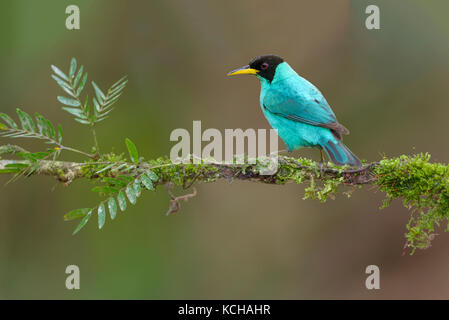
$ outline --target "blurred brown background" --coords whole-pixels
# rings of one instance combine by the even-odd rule
[[[72,55],[87,68],[90,78],[105,88],[126,73],[131,81],[110,119],[100,124],[97,131],[103,151],[126,152],[124,138],[130,137],[147,159],[168,154],[172,145],[168,136],[175,127],[191,130],[193,120],[202,120],[203,128],[270,128],[259,109],[259,82],[250,77],[227,79],[225,74],[260,54],[275,53],[285,57],[298,72],[320,88],[340,119],[353,133],[344,140],[361,158],[375,161],[382,157],[429,151],[436,161],[449,162],[448,139],[449,21],[446,16],[448,1],[287,1],[142,1],[76,1],[81,10],[81,30],[68,32],[65,27],[65,7],[75,1],[33,1],[17,0],[0,3],[0,75],[1,111],[13,115],[17,106],[30,113],[38,112],[64,126],[65,143],[87,150],[92,146],[90,132],[61,110],[55,98],[62,93],[51,77],[50,65],[54,64],[66,70]],[[76,224],[62,221],[63,214],[75,208],[94,206],[101,199],[90,191],[89,181],[76,181],[67,189],[49,177],[34,177],[3,186],[9,178],[2,176],[0,182],[0,298],[219,299],[308,299],[449,298],[449,235],[441,231],[430,249],[416,252],[414,256],[401,256],[409,213],[397,200],[390,208],[379,211],[383,195],[370,186],[356,191],[349,200],[343,194],[325,204],[310,200],[303,201],[303,185],[272,186],[240,182],[197,185],[199,195],[184,205],[180,213],[167,218],[168,196],[162,187],[155,194],[146,193],[137,204],[99,231],[93,219],[77,236],[70,236]],[[65,267],[72,263],[81,268],[81,291],[68,291],[65,287]],[[365,288],[365,267],[371,264],[379,265],[381,273],[381,290],[369,291]],[[378,4],[381,11],[381,30],[365,29],[365,9],[368,4]],[[43,147],[29,141],[17,141],[37,152]],[[318,153],[305,150],[294,154],[318,158]],[[64,153],[62,159],[80,160],[76,155]]]

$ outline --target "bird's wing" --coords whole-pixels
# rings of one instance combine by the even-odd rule
[[[311,85],[303,90],[298,91],[290,90],[281,90],[277,88],[270,88],[265,95],[263,101],[263,107],[273,114],[292,120],[316,126],[328,128],[335,132],[340,138],[342,134],[348,134],[349,132],[345,127],[338,123],[335,115],[327,102],[320,92],[308,82],[306,83]]]

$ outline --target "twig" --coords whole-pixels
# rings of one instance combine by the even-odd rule
[[[168,216],[179,211],[181,207],[180,201],[182,200],[186,202],[191,198],[195,197],[197,195],[197,191],[195,187],[194,186],[193,191],[192,193],[176,197],[175,197],[171,191],[173,184],[171,183],[167,183],[166,186],[167,192],[171,198],[169,206],[169,209],[166,214]]]

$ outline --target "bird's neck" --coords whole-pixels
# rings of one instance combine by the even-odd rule
[[[268,80],[262,77],[258,76],[258,77],[261,82],[262,87],[265,87],[277,82],[282,81],[288,78],[295,76],[299,76],[295,71],[287,62],[283,62],[277,66],[273,80],[271,82]]]

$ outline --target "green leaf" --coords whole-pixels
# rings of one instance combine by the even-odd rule
[[[46,123],[44,119],[44,117],[37,113],[35,113],[36,123],[38,132],[42,135],[47,135],[48,132],[48,128],[46,127]]]
[[[106,116],[111,112],[114,110],[112,109],[110,109],[106,111],[103,111],[106,109],[104,109],[100,111],[100,116],[96,121],[98,122],[103,120],[109,117]]]
[[[110,216],[112,220],[114,219],[117,213],[117,205],[115,199],[111,197],[108,201],[108,205]]]
[[[94,121],[97,123],[101,122],[102,121],[103,121],[109,117],[100,117],[102,118],[98,118]]]
[[[25,169],[29,167],[29,164],[17,163],[12,163],[4,166],[4,169],[2,169],[1,168],[0,173],[18,173]]]
[[[56,76],[54,75],[52,75],[52,77],[62,89],[68,93],[73,96],[73,94],[72,87],[67,83]]]
[[[83,107],[81,107],[85,110],[83,111],[86,111],[88,107],[89,96],[87,94],[86,96]]]
[[[48,129],[46,126],[46,121],[45,121],[43,116],[42,116],[37,113],[35,113],[35,116],[37,128],[38,132],[42,135],[47,135],[48,131]]]
[[[54,150],[51,150],[52,152],[43,152],[27,153],[23,153],[21,152],[16,154],[19,156],[27,160],[35,161],[37,160],[41,160],[50,155]]]
[[[160,179],[159,178],[152,170],[147,170],[149,171],[146,171],[147,176],[153,181],[156,182]]]
[[[109,106],[106,107],[103,107],[100,112],[100,115],[103,116],[104,116],[109,113],[114,109]]]
[[[106,177],[102,180],[105,182],[113,186],[121,188],[124,188],[127,184],[123,181],[119,179],[107,177]]]
[[[142,184],[149,190],[154,190],[154,187],[152,182],[150,178],[146,175],[142,175],[140,179],[141,179]]]
[[[87,119],[82,110],[78,108],[68,107],[62,107],[62,109],[70,113],[71,114],[76,116],[82,119]]]
[[[128,166],[128,164],[127,163],[123,163],[113,169],[113,171],[117,172],[124,171],[125,171]],[[119,176],[122,178],[123,178],[123,176]],[[133,180],[131,177],[131,181]],[[125,170],[122,169],[125,168]]]
[[[49,132],[48,136],[54,139],[56,138],[56,133],[54,128],[51,122],[47,119],[45,119],[46,121],[46,125]]]
[[[51,67],[56,75],[57,75],[61,78],[67,81],[70,81],[66,74],[60,70],[60,69],[53,65]]]
[[[76,88],[78,84],[78,83],[81,78],[83,74],[84,67],[82,65],[78,71],[73,83],[73,87]]]
[[[97,98],[101,105],[102,104],[103,104],[106,97],[105,95],[94,81],[91,82],[95,90]]]
[[[118,176],[119,178],[124,180],[128,183],[132,182],[134,179],[135,178],[128,176],[124,175],[120,175]]]
[[[126,144],[130,157],[132,161],[133,162],[137,164],[139,162],[139,158],[137,149],[135,145],[130,139],[126,138],[125,143],[126,141]]]
[[[9,169],[0,169],[0,172],[1,174],[16,173],[20,172],[21,170],[16,168],[13,168]]]
[[[113,89],[110,89],[109,94],[109,96],[114,96],[122,93],[123,90],[126,86],[128,81],[126,81],[122,83]]]
[[[75,118],[74,120],[80,123],[85,124],[90,124],[90,122],[82,119]]]
[[[115,103],[121,95],[121,94],[108,100],[108,102],[104,104],[102,111],[103,112],[108,111],[106,110],[113,109],[111,108],[114,103],[115,105]]]
[[[98,110],[96,106],[95,105],[95,98],[93,98],[94,106],[92,109],[91,120],[92,121],[96,121],[98,114]]]
[[[113,163],[111,164],[110,164],[104,167],[100,170],[96,171],[96,174],[98,174],[105,171],[112,169],[112,168],[117,164]]]
[[[57,98],[59,102],[63,103],[62,104],[74,107],[79,107],[81,105],[79,101],[74,99],[62,96],[58,96]]]
[[[24,171],[23,173],[25,174],[26,172],[26,177],[29,177],[38,169],[39,165],[38,163],[34,163],[27,172]]]
[[[106,212],[105,207],[103,203],[102,202],[98,208],[98,225],[99,229],[102,229],[103,225],[104,226],[106,218]]]
[[[87,71],[82,78],[82,79],[78,88],[76,92],[76,95],[79,96],[83,89],[86,83],[88,75]]]
[[[0,124],[0,130],[8,130],[9,129],[5,124],[1,123]]]
[[[74,78],[77,66],[77,63],[75,58],[72,58],[70,65],[69,74],[70,78],[72,79]]]
[[[83,217],[90,212],[91,209],[89,208],[84,208],[80,209],[77,209],[73,210],[63,216],[65,221],[69,221]]]
[[[75,98],[76,98],[76,95],[70,90],[65,89],[63,90],[71,96]]]
[[[92,214],[92,211],[91,211],[87,214],[86,214],[82,220],[76,228],[72,234],[73,235],[74,235],[80,231],[86,224],[89,220]]]
[[[123,90],[128,82],[128,80],[126,80],[126,76],[125,76],[114,84],[108,91],[108,103],[110,103],[112,98],[116,98],[121,95]]]
[[[63,137],[63,129],[61,125],[58,125],[58,142],[61,143],[62,143]]]
[[[134,182],[133,187],[135,191],[136,195],[136,197],[140,197],[142,191],[140,181],[141,180],[137,179]]]
[[[128,198],[130,202],[130,203],[134,205],[136,203],[137,195],[135,189],[134,190],[133,186],[129,185],[126,189],[125,191]]]
[[[95,97],[93,98],[93,102],[95,109],[95,110],[100,111],[101,109],[100,105]]]
[[[130,165],[126,164],[126,168],[121,171],[124,173],[134,170],[136,167],[136,165]]]
[[[23,129],[27,131],[36,132],[36,128],[33,120],[29,114],[23,111],[19,108],[16,109],[16,110]]]
[[[4,113],[0,113],[0,117],[3,121],[7,123],[10,128],[18,129],[18,127],[16,123],[6,114]]]
[[[59,156],[61,152],[60,148],[59,150],[56,151],[53,156],[53,161],[57,161],[56,160]]]
[[[123,81],[125,81],[125,84],[127,82],[126,77],[127,79],[127,75],[126,75],[121,78],[115,83],[111,86],[110,91],[114,90],[114,88],[121,84],[122,84]]]
[[[127,207],[127,204],[125,196],[123,192],[124,191],[120,191],[117,197],[117,198],[121,211],[125,211]]]
[[[8,164],[4,166],[5,168],[10,169],[16,169],[20,170],[26,168],[30,167],[29,166],[29,164],[19,163],[10,163],[12,164]]]

